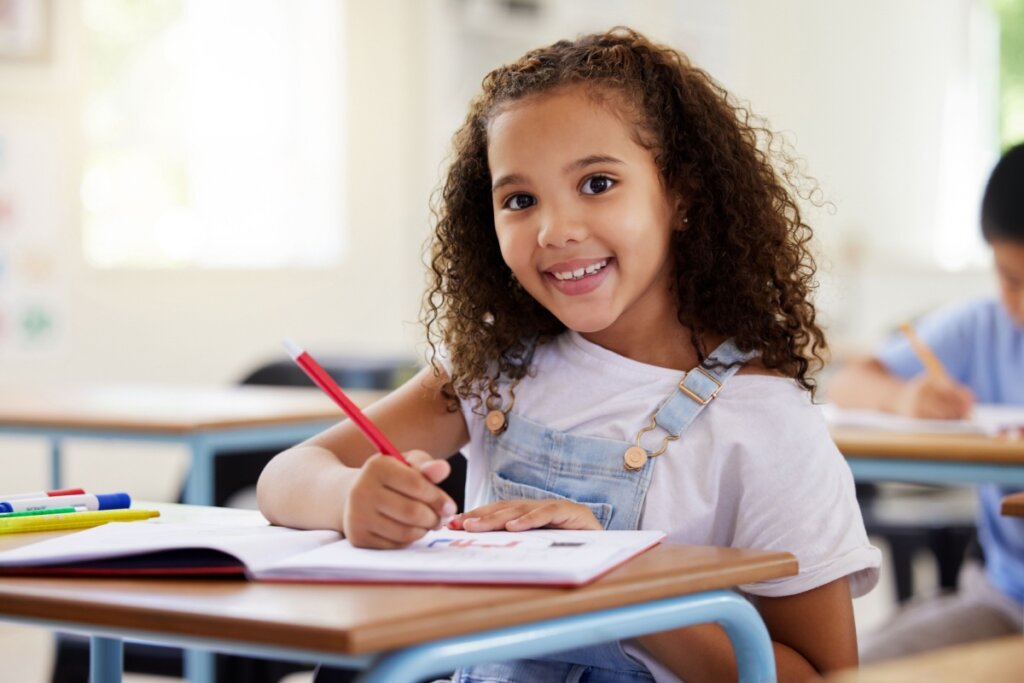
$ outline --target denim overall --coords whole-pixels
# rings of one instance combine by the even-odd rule
[[[649,459],[639,470],[629,470],[624,467],[623,454],[633,444],[612,439],[583,436],[556,431],[518,416],[510,411],[507,416],[507,429],[497,437],[486,431],[484,449],[491,465],[490,501],[517,499],[569,499],[587,506],[606,530],[637,530],[656,458]],[[644,665],[624,652],[619,641],[567,651],[534,660],[520,660],[474,666],[456,671],[453,680],[462,683],[532,683],[552,681],[570,681],[574,683],[648,683],[654,680]],[[669,434],[680,435],[719,391],[722,383],[737,371],[742,363],[755,354],[741,352],[729,339],[716,349],[702,366],[690,371],[656,412],[656,425]],[[664,435],[657,432],[650,441],[656,452]]]

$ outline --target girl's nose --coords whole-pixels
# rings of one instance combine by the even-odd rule
[[[541,247],[563,247],[572,242],[578,242],[585,239],[587,232],[585,224],[578,217],[555,212],[551,212],[541,217],[541,225],[538,234],[538,242]]]

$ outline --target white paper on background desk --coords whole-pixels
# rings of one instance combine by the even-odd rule
[[[990,405],[992,404],[976,405],[969,419],[948,420],[932,419],[917,419],[880,411],[843,409],[831,404],[823,404],[821,409],[828,424],[833,427],[846,427],[910,433],[943,434],[976,434],[990,436],[995,436],[1004,432],[1024,429],[1024,406]]]
[[[305,581],[578,585],[587,582],[660,542],[666,534],[659,531],[591,531],[543,530],[471,533],[444,529],[430,532],[411,546],[397,550],[375,550],[356,548],[334,531],[308,531],[266,526],[231,527],[220,524],[131,522],[112,523],[53,538],[0,553],[0,568],[62,568],[66,574],[81,573],[83,563],[122,558],[123,563],[108,571],[134,575],[138,561],[161,551],[215,550],[237,558],[252,579]],[[186,566],[201,568],[210,556],[198,553],[185,559]],[[148,571],[162,567],[158,559],[145,563]]]

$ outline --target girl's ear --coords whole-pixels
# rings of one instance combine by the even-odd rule
[[[675,229],[679,231],[684,231],[688,229],[689,218],[688,215],[690,206],[681,197],[677,197],[675,204],[675,214],[678,218],[676,222]]]

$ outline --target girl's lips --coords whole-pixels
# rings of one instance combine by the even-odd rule
[[[596,289],[607,277],[611,269],[616,267],[617,261],[613,258],[608,258],[605,266],[595,273],[585,275],[579,279],[559,280],[550,272],[544,272],[544,278],[548,283],[561,293],[570,296],[576,296],[586,294]],[[605,259],[599,259],[588,262],[591,263],[598,262]],[[577,264],[576,268],[585,267]]]

